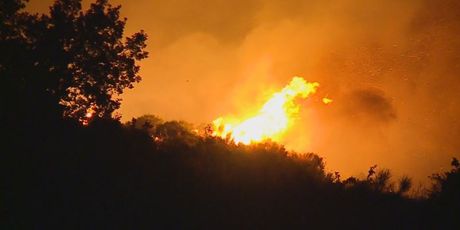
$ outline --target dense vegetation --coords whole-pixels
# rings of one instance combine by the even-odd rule
[[[122,39],[124,21],[119,19],[119,7],[113,7],[103,0],[96,1],[88,11],[82,12],[79,0],[57,0],[48,16],[31,15],[23,11],[24,2],[20,0],[0,1],[0,46],[3,54],[0,59],[0,80],[3,86],[0,102],[0,126],[2,134],[0,149],[0,216],[1,229],[121,229],[166,228],[265,228],[288,229],[292,228],[421,229],[447,229],[460,227],[460,169],[458,160],[453,159],[451,171],[433,175],[433,187],[428,189],[423,196],[413,197],[408,195],[412,181],[406,177],[393,184],[390,171],[371,167],[366,178],[340,178],[340,173],[326,173],[321,157],[312,153],[300,154],[286,151],[281,145],[269,142],[247,146],[234,144],[211,136],[206,131],[197,133],[185,123],[173,121],[165,122],[154,116],[144,116],[122,125],[112,113],[121,103],[116,96],[139,79],[136,61],[146,57],[145,44],[146,35],[141,32],[127,39]],[[89,112],[95,115],[91,118],[84,116]]]

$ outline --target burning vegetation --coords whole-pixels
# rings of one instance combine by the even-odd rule
[[[298,114],[300,108],[294,101],[298,98],[305,99],[310,95],[315,93],[319,85],[317,82],[308,82],[304,79],[300,77],[294,77],[288,85],[278,92],[274,93],[272,96],[255,115],[243,120],[231,117],[219,117],[213,121],[213,131],[212,135],[231,140],[237,143],[249,144],[254,142],[258,142],[269,139],[276,140],[292,125],[295,115]]]
[[[40,16],[22,11],[27,0],[0,1],[0,46],[7,55],[0,58],[0,80],[4,88],[0,106],[0,129],[3,138],[0,147],[0,229],[182,229],[187,228],[210,229],[395,229],[456,229],[460,224],[460,162],[453,157],[450,170],[432,175],[434,187],[422,196],[410,196],[411,179],[403,176],[397,185],[392,184],[390,171],[371,166],[366,177],[341,178],[339,172],[327,173],[323,158],[313,153],[296,153],[274,142],[291,127],[300,109],[296,99],[305,99],[317,91],[319,84],[297,77],[268,100],[257,113],[242,119],[227,117],[217,118],[203,134],[196,127],[180,121],[164,121],[155,116],[145,115],[123,125],[114,113],[121,103],[117,97],[139,80],[137,61],[146,57],[145,46],[146,36],[142,31],[123,41],[124,21],[119,18],[119,7],[112,7],[107,0],[99,0],[83,13],[80,0],[56,0],[49,15]],[[361,104],[386,108],[390,108],[383,97],[371,92],[364,91],[357,94]],[[333,100],[323,97],[323,104],[330,104]],[[383,114],[383,118],[393,117],[393,112]]]

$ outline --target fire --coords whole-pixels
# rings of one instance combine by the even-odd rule
[[[90,122],[95,114],[95,110],[91,108],[88,108],[86,112],[84,118],[80,118],[80,122],[85,126],[89,125]]]
[[[289,84],[280,91],[273,94],[271,98],[266,102],[256,115],[240,122],[238,119],[225,118],[220,117],[213,121],[213,135],[223,138],[227,138],[236,143],[251,144],[249,143],[258,142],[269,139],[275,140],[281,136],[286,131],[293,121],[294,117],[299,112],[299,106],[295,104],[295,98],[306,98],[311,94],[315,93],[319,83],[315,82],[311,83],[300,77],[294,77]]]
[[[327,105],[328,104],[332,103],[333,101],[333,100],[327,97],[324,97],[322,100],[323,103]]]

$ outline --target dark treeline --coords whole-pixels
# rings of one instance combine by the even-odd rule
[[[0,128],[2,135],[0,145],[0,229],[165,229],[211,228],[238,229],[243,228],[298,229],[455,229],[460,227],[460,168],[458,160],[452,159],[452,170],[432,175],[433,186],[428,188],[419,196],[409,196],[412,180],[406,176],[392,183],[390,171],[372,165],[366,178],[341,178],[339,173],[326,173],[322,158],[312,153],[302,154],[287,151],[276,143],[267,142],[248,146],[236,145],[209,135],[205,128],[203,133],[197,133],[185,123],[172,121],[165,122],[154,116],[144,116],[123,125],[113,113],[121,103],[116,97],[139,80],[137,61],[147,57],[144,51],[146,36],[142,31],[123,39],[124,20],[119,17],[119,7],[109,5],[105,0],[96,1],[88,10],[82,11],[80,0],[57,0],[46,15],[33,15],[24,11],[25,1],[19,0],[0,1],[0,79],[2,85],[0,104]]]

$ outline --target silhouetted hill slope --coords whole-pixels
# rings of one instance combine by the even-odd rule
[[[145,50],[146,35],[142,31],[123,40],[124,19],[120,19],[119,8],[109,5],[107,0],[98,0],[86,11],[81,11],[81,0],[57,0],[50,9],[50,15],[33,15],[23,11],[25,0],[0,1],[0,49],[5,55],[0,55],[0,82],[3,87],[0,100],[0,229],[255,229],[452,229],[460,227],[460,169],[458,160],[452,159],[452,170],[433,175],[433,186],[424,198],[407,198],[411,183],[409,178],[401,179],[398,186],[392,184],[390,171],[371,167],[367,178],[349,178],[342,180],[339,173],[325,173],[322,157],[311,153],[301,154],[286,151],[282,146],[269,142],[245,146],[212,137],[207,129],[198,135],[186,122],[164,121],[154,116],[144,116],[122,125],[112,113],[121,105],[118,96],[140,79],[138,61],[148,56]]]
[[[107,228],[124,229],[157,227],[168,228],[354,228],[362,229],[389,228],[416,229],[450,225],[456,216],[433,216],[434,211],[445,210],[452,198],[444,198],[441,192],[435,198],[443,201],[434,205],[425,200],[412,200],[389,190],[377,190],[372,179],[350,179],[343,181],[325,172],[322,160],[319,156],[312,154],[297,155],[286,151],[283,147],[273,143],[266,143],[248,146],[237,146],[218,139],[183,133],[156,141],[151,138],[146,131],[123,125],[116,121],[94,121],[88,128],[66,121],[60,121],[59,125],[42,131],[24,130],[19,139],[10,136],[2,152],[2,212],[8,228],[70,229],[74,228],[93,229]]]

